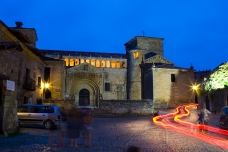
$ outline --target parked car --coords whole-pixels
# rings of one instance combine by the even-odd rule
[[[220,121],[220,128],[228,129],[228,106],[224,107],[223,107],[220,113],[220,118],[219,123]]]
[[[29,104],[25,104],[20,106],[19,105],[17,113],[19,122],[20,122],[20,125],[42,125],[47,129],[51,129],[55,126],[59,125],[59,122],[61,118],[61,114],[60,109],[58,106],[54,105],[47,105]]]

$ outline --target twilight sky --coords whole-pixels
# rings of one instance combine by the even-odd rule
[[[196,70],[212,70],[220,64],[228,61],[228,0],[134,0],[27,0],[1,0],[0,18],[8,27],[15,27],[15,21],[19,21],[23,22],[25,28],[35,28],[38,36],[37,48],[41,49],[60,50],[98,52],[125,53],[124,43],[136,36],[142,36],[142,31],[145,31],[145,36],[152,37],[164,38],[164,54],[165,58],[173,62],[177,66],[185,68],[190,68],[191,62]]]

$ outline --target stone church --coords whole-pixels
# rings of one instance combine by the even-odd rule
[[[60,88],[54,84],[56,76],[54,74],[58,73],[58,68],[51,67],[52,65],[56,67],[55,63],[49,65],[53,72],[50,73],[50,82],[52,82],[53,89],[51,91],[52,93],[65,89],[63,92],[65,92],[64,97],[74,101],[78,107],[88,105],[95,107],[99,107],[100,101],[107,100],[139,100],[148,99],[154,102],[157,107],[162,104],[167,108],[183,103],[189,103],[194,102],[194,96],[192,95],[191,86],[194,81],[194,73],[193,69],[182,68],[174,66],[174,63],[168,60],[164,57],[163,42],[163,38],[146,37],[142,36],[136,36],[126,43],[125,44],[126,50],[125,54],[107,53],[81,52],[75,51],[45,50],[40,50],[46,57],[55,59],[65,61],[66,70],[65,79],[65,88]],[[87,103],[83,103],[86,99]],[[55,96],[50,97],[55,99]]]
[[[0,21],[0,116],[0,133],[4,134],[15,131],[18,126],[17,107],[23,104],[31,103],[36,104],[43,104],[45,100],[58,101],[69,101],[79,108],[83,106],[91,106],[95,108],[100,108],[108,112],[115,113],[139,114],[141,115],[153,113],[153,109],[175,107],[184,103],[194,103],[194,95],[191,87],[194,82],[194,70],[191,68],[185,68],[174,66],[174,63],[164,57],[163,42],[164,38],[159,38],[140,36],[136,36],[124,44],[127,49],[122,54],[112,53],[108,53],[55,50],[45,50],[36,47],[36,42],[38,38],[35,28],[24,28],[22,22],[16,22],[16,27],[8,27],[4,22]]]

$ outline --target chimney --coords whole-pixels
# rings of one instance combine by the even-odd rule
[[[18,28],[22,28],[23,23],[19,21],[16,21],[18,22],[14,22],[16,23],[16,27]]]

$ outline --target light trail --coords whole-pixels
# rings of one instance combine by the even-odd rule
[[[189,112],[188,108],[192,108],[198,105],[196,104],[187,104],[189,105],[185,105],[177,107],[175,112],[159,116],[153,118],[153,122],[156,124],[161,126],[167,129],[170,129],[196,138],[211,144],[222,147],[223,148],[228,149],[228,140],[220,137],[213,136],[213,135],[200,132],[199,133],[199,129],[207,129],[208,131],[216,133],[216,134],[228,136],[228,131],[218,128],[207,125],[198,125],[185,121],[181,120],[181,118],[186,117],[188,117],[190,114],[190,110]]]

